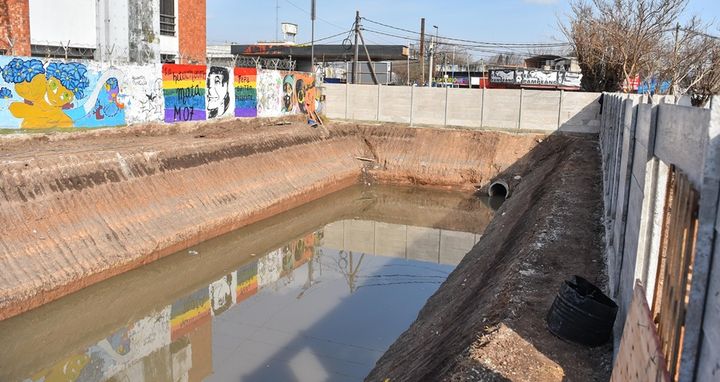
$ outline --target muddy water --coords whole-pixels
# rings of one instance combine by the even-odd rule
[[[89,381],[110,380],[131,381],[215,380],[282,381],[361,380],[398,335],[409,326],[424,303],[481,236],[493,213],[487,202],[466,194],[393,187],[352,187],[280,215],[207,242],[93,286],[25,314],[0,322],[0,380]]]

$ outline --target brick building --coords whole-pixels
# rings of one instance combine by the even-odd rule
[[[0,0],[0,54],[28,56],[80,58],[104,61],[146,63],[158,62],[205,63],[206,27],[206,0]]]
[[[0,0],[0,54],[30,55],[30,39],[29,10],[29,0]]]

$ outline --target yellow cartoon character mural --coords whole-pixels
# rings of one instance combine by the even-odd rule
[[[17,97],[12,97],[15,101],[9,104],[7,109],[11,116],[0,116],[0,119],[12,117],[20,120],[20,128],[57,128],[115,126],[124,124],[124,107],[117,99],[119,88],[117,78],[111,77],[119,72],[113,68],[104,72],[94,85],[94,90],[89,95],[85,92],[91,88],[87,68],[83,63],[67,62],[51,62],[46,66],[38,59],[14,58],[2,68],[2,79],[8,84],[14,86],[14,91]],[[82,101],[82,107],[75,107],[74,102]]]

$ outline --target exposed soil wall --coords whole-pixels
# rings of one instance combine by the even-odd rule
[[[0,244],[0,319],[10,317],[104,279],[155,260],[170,253],[281,212],[355,183],[358,179],[464,188],[481,187],[515,163],[517,171],[532,164],[523,158],[543,136],[433,129],[416,129],[400,126],[360,126],[344,123],[314,130],[298,120],[288,125],[276,125],[274,120],[234,121],[226,122],[135,127],[86,133],[0,137],[0,223],[4,227]],[[377,159],[372,163],[358,158]]]
[[[387,351],[367,378],[368,381],[433,381],[448,380],[509,381],[600,381],[609,379],[610,345],[594,349],[562,341],[549,333],[545,326],[545,316],[562,281],[578,274],[603,287],[606,281],[603,275],[600,173],[596,138],[553,135],[536,147],[517,165],[507,168],[499,177],[521,177],[513,194],[498,211],[482,238],[420,312],[416,321]],[[528,161],[534,164],[532,168],[525,166]]]

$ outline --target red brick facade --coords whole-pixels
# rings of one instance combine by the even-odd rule
[[[29,10],[29,0],[0,0],[0,50],[5,50],[7,55],[26,56],[30,56],[30,33]],[[8,42],[8,37],[13,43],[12,49]],[[203,8],[205,2],[203,0]],[[204,22],[204,14],[203,16],[203,24]]]
[[[188,64],[205,64],[206,60],[206,0],[178,0],[178,10],[179,52],[181,63]]]

